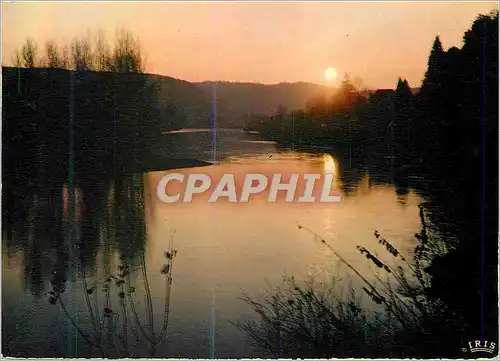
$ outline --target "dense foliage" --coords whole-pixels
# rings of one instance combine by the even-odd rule
[[[343,159],[358,163],[379,164],[389,157],[396,180],[399,175],[415,175],[425,180],[425,184],[415,184],[415,190],[424,195],[427,201],[423,206],[428,214],[430,223],[450,251],[446,254],[434,254],[432,261],[423,271],[431,277],[431,285],[421,296],[430,303],[440,301],[449,312],[433,326],[433,335],[440,338],[440,347],[434,347],[429,339],[422,338],[416,328],[404,330],[409,332],[404,355],[441,357],[445,356],[460,357],[460,347],[470,340],[498,340],[497,270],[498,220],[498,11],[479,16],[465,33],[462,48],[453,47],[444,51],[439,37],[435,38],[429,57],[428,66],[420,91],[414,95],[406,80],[399,79],[395,90],[377,90],[367,96],[346,78],[332,99],[313,99],[306,109],[287,113],[281,110],[273,117],[255,119],[247,124],[247,129],[259,131],[263,137],[276,140],[286,147],[312,149],[326,147]],[[264,313],[261,325],[245,325],[253,341],[262,336],[262,327],[269,329],[272,313]],[[354,350],[346,352],[336,347],[326,354],[311,345],[305,355],[322,357],[358,355]],[[263,301],[247,300],[259,314],[262,305],[277,299],[270,297]],[[288,295],[294,302],[302,302],[296,291]],[[384,350],[374,349],[374,356],[384,355]],[[276,309],[286,308],[288,304],[277,302]],[[290,352],[284,354],[292,357],[303,355]],[[307,287],[298,289],[305,292],[314,292]],[[332,333],[328,337],[338,337]]]

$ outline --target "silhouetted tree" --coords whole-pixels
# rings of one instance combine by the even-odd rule
[[[403,80],[399,77],[398,82],[396,89],[396,96],[400,98],[402,100],[407,102],[411,99],[412,95],[411,89],[406,79]]]
[[[426,72],[422,87],[439,87],[440,83],[440,79],[444,56],[445,56],[439,36],[436,36],[432,48],[428,62],[428,68]]]
[[[116,34],[115,45],[112,60],[112,66],[114,71],[124,73],[132,72],[133,73],[140,73],[144,71],[144,61],[141,55],[141,49],[139,40],[134,38],[131,33],[121,28]]]
[[[480,15],[465,34],[463,48],[452,48],[443,54],[440,43],[436,40],[429,59],[429,67],[422,88],[418,106],[419,116],[426,126],[420,128],[418,136],[428,145],[418,153],[426,162],[420,171],[439,186],[433,188],[429,198],[443,210],[432,215],[434,221],[460,241],[456,249],[441,257],[435,258],[430,269],[432,277],[432,292],[465,318],[468,325],[468,336],[471,340],[476,337],[496,339],[498,335],[497,278],[498,183],[498,11],[487,15]],[[478,285],[481,281],[485,285],[467,297],[455,297],[466,285]],[[449,219],[461,226],[454,229],[448,229]],[[483,317],[478,316],[478,310],[482,310]],[[450,275],[449,269],[456,270]],[[439,191],[440,186],[446,191]]]
[[[111,58],[109,46],[106,41],[104,32],[100,29],[98,30],[94,40],[94,54],[95,70],[100,71],[110,71],[110,64]]]
[[[19,50],[16,50],[12,61],[14,66],[19,68],[22,67],[23,67],[22,58],[21,54]]]
[[[90,40],[88,36],[87,37],[77,38],[73,39],[71,47],[72,49],[72,56],[73,66],[75,69],[80,71],[85,70],[94,70],[93,63],[93,59],[92,48]]]
[[[25,43],[22,48],[22,62],[24,67],[29,68],[33,68],[37,66],[38,65],[38,61],[37,57],[38,47],[34,40],[30,38],[27,38]]]
[[[396,143],[401,146],[399,151],[407,152],[410,140],[412,121],[411,116],[412,118],[413,95],[410,87],[406,79],[402,80],[400,77],[396,88],[394,104],[395,110],[395,135]]]
[[[436,36],[430,54],[428,62],[428,67],[423,80],[419,96],[419,116],[420,128],[419,133],[416,138],[424,140],[424,148],[427,148],[426,152],[440,145],[441,124],[446,116],[444,112],[443,104],[445,95],[444,86],[444,68],[446,54],[443,50],[439,36]]]
[[[345,73],[344,77],[340,84],[340,92],[343,94],[347,94],[358,91],[357,90],[357,88],[355,85],[353,81],[351,81],[349,74]],[[361,81],[358,79],[355,80],[360,83]]]
[[[45,47],[46,54],[45,65],[50,68],[63,68],[65,67],[64,60],[62,56],[62,54],[60,54],[58,45],[57,45],[54,41],[50,40],[46,42]]]
[[[93,39],[90,32],[84,36],[74,38],[71,42],[70,46],[66,45],[60,46],[52,40],[47,41],[45,45],[45,53],[43,59],[37,59],[38,46],[33,39],[28,38],[20,50],[16,51],[12,60],[13,66],[27,68],[42,67],[97,71],[105,71],[125,73],[143,73],[145,69],[145,60],[141,52],[141,48],[139,40],[133,37],[131,33],[124,29],[120,29],[116,34],[115,44],[113,48],[110,47],[102,30],[98,30]]]
[[[68,45],[65,44],[62,48],[61,53],[61,62],[60,64],[63,69],[70,69],[70,51]]]

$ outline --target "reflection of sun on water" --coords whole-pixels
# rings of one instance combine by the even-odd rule
[[[321,217],[319,217],[322,221],[322,225],[319,229],[323,228],[325,236],[334,239],[338,237],[337,230],[336,221],[337,217],[335,215],[337,211],[336,211],[335,207],[323,207]],[[334,180],[331,186],[333,190],[334,189],[339,189],[339,185],[336,179],[337,167],[337,163],[333,157],[329,154],[323,154],[323,171],[325,175],[329,174],[334,176]]]
[[[336,163],[334,159],[331,155],[327,154],[324,154],[323,157],[323,168],[325,173],[328,174],[336,174]]]

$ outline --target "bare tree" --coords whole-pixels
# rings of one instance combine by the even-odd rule
[[[111,70],[111,55],[110,48],[106,40],[104,32],[99,28],[95,37],[95,46],[94,53],[95,69],[98,71],[107,71]]]
[[[52,40],[48,40],[45,45],[46,55],[45,63],[47,67],[52,68],[64,68],[63,64],[62,57],[61,57],[58,45]]]
[[[28,68],[32,68],[38,65],[37,57],[38,47],[34,40],[30,38],[27,38],[25,43],[22,48],[22,60],[24,67]]]
[[[16,51],[13,57],[13,61],[14,66],[19,68],[23,66],[22,62],[22,58],[21,54],[19,50],[16,50]]]
[[[113,54],[113,70],[119,72],[131,72],[138,73],[143,72],[144,68],[143,60],[141,56],[141,48],[139,40],[134,38],[131,33],[124,29],[120,29],[116,34],[115,46]]]
[[[73,39],[72,44],[72,55],[73,65],[76,70],[94,70],[93,61],[92,44],[88,35],[81,38],[77,38]]]
[[[70,52],[68,45],[65,44],[62,48],[61,55],[61,67],[64,69],[69,69],[71,68],[70,55],[69,56]]]
[[[98,30],[96,35],[92,38],[89,31],[84,37],[75,37],[69,45],[62,46],[57,44],[52,40],[47,41],[45,45],[44,53],[41,59],[38,59],[38,47],[32,38],[27,38],[25,43],[20,50],[16,51],[12,60],[13,64],[17,67],[23,67],[28,68],[45,66],[51,68],[57,68],[83,70],[108,71],[140,73],[144,72],[145,59],[141,51],[141,46],[139,40],[133,36],[130,32],[124,29],[120,29],[116,34],[115,43],[113,48],[110,47],[102,30]]]

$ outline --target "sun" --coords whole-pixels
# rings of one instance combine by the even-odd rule
[[[325,71],[324,73],[325,81],[328,83],[334,83],[337,78],[337,73],[336,69],[332,67],[328,67]]]

